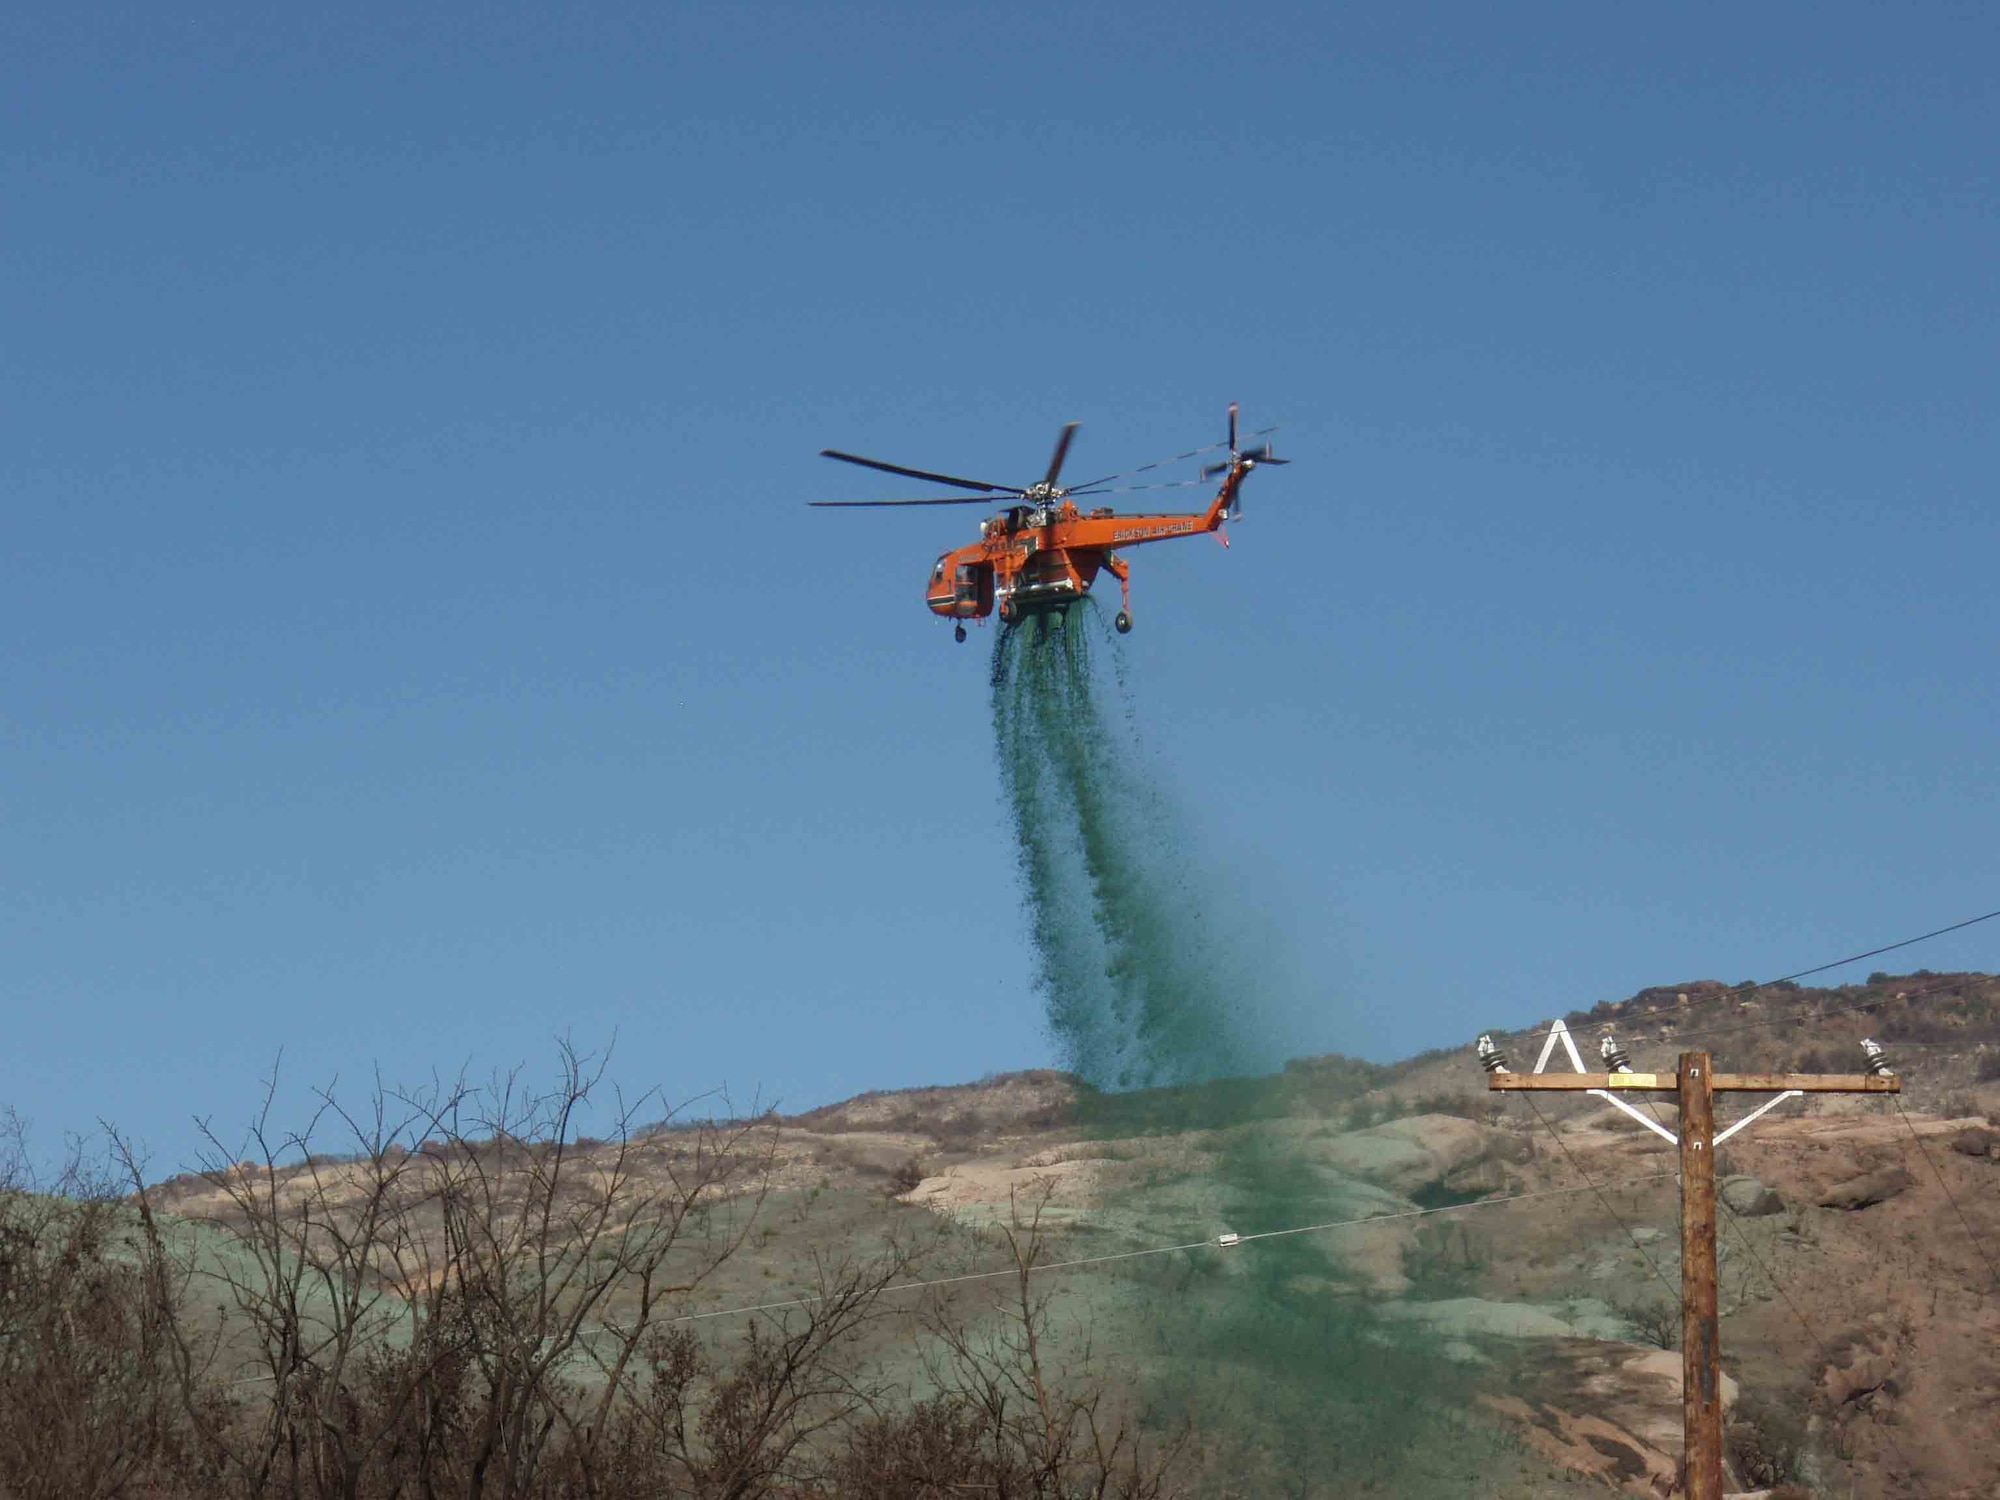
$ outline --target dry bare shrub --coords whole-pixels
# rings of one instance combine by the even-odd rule
[[[11,1110],[0,1124],[0,1492],[13,1500],[97,1500],[198,1488],[210,1475],[209,1457],[182,1407],[172,1369],[171,1287],[160,1284],[156,1267],[129,1255],[131,1223],[99,1172],[74,1151],[51,1183],[38,1185],[30,1169],[25,1133]],[[202,1396],[207,1411],[225,1409],[219,1391]]]
[[[968,1324],[935,1303],[925,1321],[933,1344],[927,1367],[936,1398],[858,1429],[834,1471],[838,1500],[883,1496],[921,1500],[961,1494],[987,1494],[1049,1500],[1085,1495],[1106,1500],[1164,1500],[1184,1492],[1179,1473],[1186,1448],[1185,1434],[1160,1444],[1149,1441],[1125,1403],[1092,1372],[1089,1343],[1065,1362],[1051,1359],[1048,1297],[1035,1291],[1034,1273],[1050,1256],[1042,1221],[1056,1183],[1045,1179],[1027,1199],[1011,1198],[1009,1221],[1000,1227],[1014,1267],[1007,1302],[994,1320]]]
[[[9,1500],[440,1500],[859,1500],[859,1496],[964,1494],[963,1484],[1001,1484],[1000,1495],[1161,1500],[1174,1454],[1154,1455],[1089,1366],[1051,1370],[1030,1278],[1046,1258],[1039,1201],[1004,1237],[1018,1285],[1003,1323],[964,1325],[934,1304],[923,1323],[932,1357],[923,1401],[870,1362],[869,1330],[910,1305],[882,1297],[917,1273],[916,1253],[893,1237],[813,1261],[806,1288],[723,1332],[701,1297],[753,1235],[768,1188],[776,1140],[768,1118],[687,1124],[667,1135],[631,1129],[641,1106],[613,1099],[611,1128],[586,1150],[576,1128],[603,1087],[600,1067],[566,1048],[554,1084],[537,1091],[508,1076],[486,1089],[376,1090],[357,1114],[325,1093],[302,1131],[271,1126],[273,1086],[244,1143],[211,1142],[197,1181],[179,1180],[180,1200],[210,1206],[199,1223],[174,1216],[130,1149],[113,1136],[127,1203],[74,1179],[55,1197],[0,1184],[0,1492]]]
[[[1660,1297],[1640,1298],[1618,1306],[1618,1312],[1633,1328],[1643,1342],[1661,1350],[1671,1350],[1680,1348],[1682,1333],[1682,1310],[1679,1303]]]
[[[1795,1484],[1803,1478],[1808,1448],[1806,1415],[1801,1405],[1754,1392],[1745,1392],[1736,1405],[1724,1439],[1731,1462],[1740,1477],[1758,1488]]]
[[[458,1086],[402,1095],[377,1087],[363,1113],[350,1113],[328,1092],[303,1131],[279,1132],[270,1123],[274,1083],[244,1149],[226,1150],[216,1137],[199,1175],[226,1205],[204,1222],[227,1253],[206,1258],[157,1213],[135,1165],[130,1175],[152,1262],[168,1275],[207,1277],[237,1334],[202,1337],[183,1319],[168,1320],[183,1408],[218,1454],[233,1492],[355,1496],[403,1492],[509,1496],[535,1494],[555,1444],[586,1470],[662,1316],[704,1286],[742,1245],[766,1193],[774,1135],[766,1118],[697,1127],[670,1150],[648,1148],[633,1126],[649,1099],[612,1101],[612,1130],[594,1151],[579,1147],[576,1127],[603,1088],[601,1066],[565,1047],[556,1083],[538,1092],[511,1075],[480,1091]],[[255,1390],[227,1419],[204,1420],[203,1393],[232,1384]],[[329,1129],[345,1137],[339,1155],[313,1149]]]
[[[1459,1220],[1439,1217],[1421,1220],[1399,1252],[1402,1269],[1421,1295],[1436,1296],[1457,1294],[1468,1290],[1480,1271],[1492,1263],[1492,1240],[1485,1230]]]

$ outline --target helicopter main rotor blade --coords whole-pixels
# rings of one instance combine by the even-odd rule
[[[960,505],[992,503],[989,497],[969,495],[967,496],[933,497],[905,499],[813,502],[806,502],[809,507],[821,508]]]
[[[987,483],[883,462],[835,450],[821,450],[821,455],[844,462],[902,476],[926,480],[986,494],[1022,494],[1021,487]]]
[[[1063,427],[1044,481],[1046,485],[1054,488],[1075,433],[1080,423],[1070,422]]]
[[[1190,487],[1206,484],[1205,479],[1192,479],[1180,481],[1159,482],[1109,487],[1097,487],[1066,490],[1065,494],[1069,497],[1125,493],[1148,490]]]
[[[1205,445],[1183,453],[1142,465],[1132,470],[1107,475],[1070,488],[1069,493],[1074,493],[1116,480],[1132,477],[1165,466],[1169,466],[1230,445],[1225,441]],[[1275,426],[1247,435],[1251,437],[1264,436],[1279,429]]]

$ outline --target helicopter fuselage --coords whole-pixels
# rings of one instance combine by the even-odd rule
[[[1129,569],[1118,555],[1119,549],[1210,532],[1218,533],[1234,508],[1237,491],[1255,462],[1247,457],[1232,465],[1214,499],[1203,512],[1119,514],[1106,507],[1084,511],[1065,496],[1013,506],[982,522],[980,541],[944,553],[935,563],[926,585],[926,604],[937,616],[962,621],[998,614],[1003,623],[1062,608],[1087,596],[1100,571],[1110,571],[1119,581],[1125,607],[1129,610]]]

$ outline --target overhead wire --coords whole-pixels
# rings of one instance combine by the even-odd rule
[[[1741,998],[1762,990],[1789,983],[1972,927],[2000,917],[2000,908],[1989,912],[1874,948],[1798,970],[1769,980],[1733,986],[1682,1006],[1657,1006],[1618,1018],[1625,1024],[1663,1015],[1685,1016],[1692,1009]],[[1493,1035],[1510,1039],[1518,1045],[1551,1035],[1555,1031],[1552,1025],[1538,1029],[1497,1031]],[[1881,1004],[1880,999],[1863,1005]]]
[[[1684,1249],[1686,1242],[1685,1211],[1685,1193],[1676,1195],[1675,1207],[1677,1230],[1680,1236],[1680,1243]],[[1656,1097],[1651,1092],[1640,1095],[1663,1132],[1674,1137],[1674,1132],[1668,1131]]]
[[[1723,1222],[1727,1222],[1731,1227],[1734,1239],[1741,1247],[1776,1294],[1782,1299],[1814,1345],[1817,1353],[1823,1365],[1831,1365],[1830,1346],[1828,1341],[1819,1334],[1783,1284],[1779,1282],[1757,1252],[1741,1222],[1741,1218],[1719,1190],[1715,1195],[1715,1203],[1727,1217]],[[1878,1424],[1885,1438],[1907,1469],[1915,1473],[1916,1467],[1886,1424]],[[1666,1123],[1660,1111],[1657,1099],[1650,1092],[1641,1096],[1644,1102],[1656,1121],[1665,1131]],[[1900,1101],[1891,1099],[1901,1111]],[[1524,1095],[1532,1103],[1532,1094]],[[1655,1267],[1655,1276],[1660,1275]],[[1972,1232],[1967,1224],[1968,1234]],[[1556,1135],[1552,1126],[1551,1134]],[[1916,1134],[1912,1126],[1912,1136]],[[1941,1175],[1939,1182],[1943,1185]],[[1556,1136],[1559,1145],[1560,1137]],[[1987,1263],[1991,1270],[1991,1262]],[[1919,1137],[1920,1148],[1922,1143]],[[1946,1190],[1949,1197],[1948,1186]],[[1605,1206],[1609,1209],[1608,1202]]]
[[[883,1296],[998,1279],[1078,1269],[1150,1257],[1201,1250],[1225,1250],[1261,1241],[1298,1235],[1463,1212],[1592,1191],[1603,1201],[1602,1191],[1585,1174],[1587,1187],[1537,1189],[1459,1204],[1397,1211],[1240,1234],[1225,1243],[1214,1238],[1023,1266],[1017,1264],[1003,1268],[894,1284],[880,1289]],[[810,1306],[828,1300],[826,1294],[809,1294],[781,1300],[706,1310],[658,1320],[657,1326],[668,1326]],[[1677,1172],[1665,1171],[1627,1179],[1633,1184],[1678,1176]],[[579,1334],[581,1343],[620,1332],[606,1327]],[[231,1383],[239,1385],[267,1382],[271,1376],[255,1376]]]
[[[1664,1014],[1683,1019],[1693,1006],[1708,1006],[1786,984],[2000,918],[2000,908],[1947,926],[1761,982],[1734,986],[1689,1005],[1660,1006],[1616,1018],[1626,1027]],[[1823,1364],[1830,1364],[1829,1345],[1758,1254],[1733,1207],[1718,1193],[1715,1200],[1726,1215],[1734,1238],[1813,1343]],[[1956,978],[1890,997],[1876,996],[1841,1007],[1801,1008],[1793,1019],[1803,1022],[1920,1000],[1993,982],[1989,976]],[[1900,1118],[1945,1194],[1975,1250],[1999,1289],[2000,1273],[1899,1099],[1891,1098]],[[1582,1167],[1552,1124],[1527,1094],[1530,1107],[1599,1202],[1641,1254],[1655,1278],[1666,1284],[1666,1279],[1631,1230]],[[1753,1030],[1767,1030],[1785,1018],[1769,1017],[1733,1025],[1673,1031],[1676,1040],[1702,1039]],[[1558,1034],[1555,1023],[1539,1029],[1498,1033],[1518,1045]],[[1917,1469],[1886,1424],[1878,1424],[1889,1446],[1911,1473]],[[1645,1102],[1658,1124],[1665,1126],[1656,1101],[1647,1095]],[[1678,1304],[1679,1291],[1669,1287]]]
[[[1891,1096],[1891,1103],[1946,1196],[1976,1252],[1992,1277],[1996,1290],[2000,1290],[2000,1267],[1987,1251],[1922,1138],[1910,1120],[1899,1096]],[[1821,1019],[1893,1003],[1905,1003],[1993,982],[1991,975],[1946,981],[1917,991],[1904,992],[1890,1000],[1874,999],[1849,1006],[1800,1014],[1799,1020]],[[1768,1020],[1675,1034],[1675,1040],[1704,1039],[1743,1031],[1767,1029],[1773,1023]],[[1642,1096],[1655,1119],[1665,1128],[1656,1100],[1649,1094]],[[1952,931],[1971,924],[1966,922],[1939,931]],[[1923,939],[1911,939],[1895,946],[1904,946]],[[1886,948],[1857,956],[1870,957]]]
[[[1913,991],[1904,991],[1890,997],[1879,997],[1842,1006],[1799,1010],[1789,1017],[1775,1017],[1683,1032],[1676,1028],[1674,1040],[1701,1039],[1769,1028],[1789,1020],[1801,1023],[1880,1008],[1884,1006],[1932,998],[1938,995],[1994,982],[1990,975],[1974,979],[1955,980]]]
[[[1650,1271],[1678,1305],[1681,1296],[1595,1180],[1591,1178],[1552,1123],[1528,1095],[1528,1105],[1584,1185],[1580,1187],[1540,1189],[1462,1204],[1416,1209],[1240,1234],[1224,1242],[1212,1239],[1168,1245],[895,1284],[882,1289],[884,1296],[1030,1274],[1073,1270],[1203,1249],[1233,1248],[1263,1240],[1505,1205],[1510,1203],[1590,1192],[1640,1255]],[[1998,909],[1930,931],[1757,983],[1735,986],[1686,1006],[1657,1007],[1618,1018],[1627,1024],[1662,1015],[1683,1016],[1693,1005],[1708,1006],[1824,972],[2000,918]],[[1799,1012],[1797,1020],[1819,1019],[1920,999],[1993,981],[1981,977],[1952,980],[1890,998],[1876,997],[1841,1007]],[[827,1299],[811,1293],[801,1297],[687,1313],[661,1321],[666,1326],[810,1306]],[[2000,1273],[1898,1100],[1893,1102],[1998,1288]],[[1827,1346],[1748,1243],[1738,1226],[1738,1240],[1823,1354]],[[1773,1020],[1765,1020],[1675,1033],[1677,1039],[1703,1038],[1771,1027]],[[1554,1025],[1540,1029],[1498,1033],[1519,1043],[1554,1034]],[[1679,1176],[1675,1170],[1626,1179],[1628,1184]],[[1717,1196],[1734,1224],[1736,1212]],[[1659,1120],[1657,1105],[1649,1098],[1647,1104]]]
[[[1986,1267],[1996,1290],[2000,1290],[2000,1270],[1985,1248],[1941,1170],[1905,1111],[1899,1097],[1892,1095],[1891,1100],[1899,1117],[1924,1158],[1966,1232],[1974,1250]]]
[[[1738,1244],[1774,1292],[1785,1304],[1813,1344],[1817,1355],[1823,1366],[1831,1366],[1830,1343],[1817,1330],[1784,1284],[1779,1281],[1757,1251],[1737,1212],[1719,1190],[1714,1197],[1724,1216],[1722,1222],[1729,1224],[1734,1242]],[[1994,1273],[1996,1286],[2000,1286],[2000,1273],[1995,1273],[1994,1263],[1987,1256],[1962,1209],[1958,1204],[1935,1161],[1931,1157],[1920,1136],[1903,1110],[1900,1098],[1892,1096],[1891,1100],[1909,1132],[1928,1162],[1963,1224],[1975,1250],[1986,1264],[1989,1273]],[[1877,1423],[1878,1427],[1887,1443],[1908,1471],[1917,1473],[1917,1467],[1886,1423]],[[1984,981],[1959,980],[1932,987],[1918,994],[1906,994],[1899,998],[1907,1000],[1949,989],[1964,988],[1970,984]],[[1660,1111],[1657,1099],[1648,1092],[1641,1097],[1655,1120],[1665,1129],[1666,1123]],[[1723,1032],[1766,1027],[1770,1022],[1760,1022],[1745,1026],[1722,1028],[1704,1033],[1678,1034],[1682,1036],[1706,1036]],[[1866,1008],[1883,1002],[1875,999],[1862,1006],[1846,1007],[1842,1010]],[[1551,1135],[1556,1134],[1551,1126]]]
[[[1027,1266],[1027,1274],[1072,1270],[1143,1258],[1202,1250],[1231,1249],[1264,1240],[1468,1211],[1589,1191],[1603,1193],[1584,1173],[1588,1187],[1537,1189],[1459,1204],[1373,1214],[1350,1218],[1240,1234],[1225,1242],[1213,1237],[1198,1241],[1081,1257]],[[824,1294],[810,1294],[782,1300],[707,1310],[659,1320],[665,1326],[807,1306],[826,1300]],[[1024,1268],[1018,1264],[1002,1268],[895,1284],[882,1289],[884,1295],[1019,1276]],[[1678,1175],[1670,1170],[1629,1179],[1633,1184]]]
[[[1681,1292],[1663,1274],[1633,1230],[1612,1206],[1608,1198],[1585,1170],[1530,1094],[1523,1093],[1523,1097],[1537,1118],[1544,1126],[1572,1167],[1641,1256],[1654,1276],[1666,1290],[1677,1306],[1682,1305]],[[1677,1171],[1650,1174],[1654,1177],[1673,1177],[1679,1175]],[[1634,1178],[1629,1181],[1641,1181],[1647,1178]]]
[[[2000,983],[1993,975],[1979,975],[1954,979],[1916,990],[1899,992],[1892,996],[1878,996],[1842,1006],[1799,1010],[1788,1016],[1778,1016],[1714,1027],[1703,1027],[1688,1031],[1674,1030],[1672,1039],[1678,1041],[1704,1039],[1772,1028],[1794,1021],[1798,1024],[1932,998],[1938,995]],[[1630,1017],[1607,1020],[1606,1025],[1622,1025],[1661,1012],[1645,1012]],[[1899,1039],[1899,1045],[1927,1045],[1903,1039]]]
[[[1831,1367],[1831,1344],[1817,1330],[1783,1284],[1778,1281],[1756,1250],[1736,1211],[1718,1191],[1715,1201],[1726,1215],[1736,1242],[1749,1257],[1772,1290],[1786,1305],[1814,1345],[1816,1354],[1823,1367]],[[1886,1422],[1875,1424],[1907,1468],[1915,1472],[1916,1466],[1897,1440],[1893,1431]]]

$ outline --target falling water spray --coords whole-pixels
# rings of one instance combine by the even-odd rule
[[[1102,1219],[1188,1240],[1227,1226],[1251,1233],[1353,1215],[1351,1184],[1328,1170],[1288,1119],[1280,1079],[1268,1078],[1282,1054],[1261,1035],[1257,990],[1265,972],[1235,941],[1226,889],[1196,852],[1167,799],[1138,768],[1114,639],[1088,602],[1005,629],[992,653],[991,701],[1002,780],[1046,1024],[1067,1066],[1089,1085],[1082,1123],[1097,1134],[1204,1131],[1218,1165],[1209,1175],[1121,1188],[1102,1207]],[[1155,1417],[1193,1421],[1215,1459],[1216,1495],[1468,1494],[1466,1465],[1491,1456],[1492,1433],[1463,1422],[1464,1381],[1413,1322],[1382,1320],[1327,1238],[1300,1234],[1246,1248],[1193,1251],[1180,1263],[1140,1259],[1121,1275],[1092,1281],[1100,1335],[1114,1328]]]
[[[1004,792],[1016,839],[1038,986],[1047,1001],[1049,1029],[1073,1071],[1098,1088],[1121,1090],[1187,1083],[1253,1071],[1266,1061],[1249,1042],[1244,1005],[1245,973],[1232,972],[1227,943],[1215,919],[1216,891],[1201,888],[1185,840],[1163,798],[1135,769],[1129,748],[1100,711],[1093,636],[1108,643],[1095,610],[1078,605],[1065,620],[1045,615],[1002,633],[994,649],[991,688]]]

